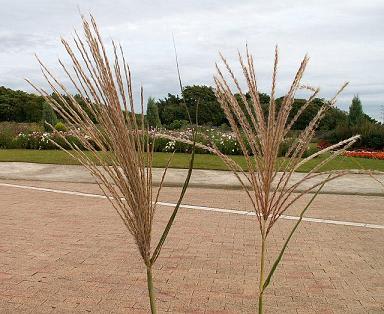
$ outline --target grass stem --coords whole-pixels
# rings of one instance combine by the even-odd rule
[[[157,312],[157,309],[156,304],[155,295],[153,283],[152,272],[151,267],[147,267],[147,279],[148,291],[150,302],[151,313],[154,314],[158,313]]]
[[[262,232],[261,247],[260,266],[260,270],[259,289],[259,314],[263,313],[263,294],[264,288],[263,290],[264,282],[264,268],[265,260],[266,240],[266,234],[265,221],[263,221],[262,226]]]

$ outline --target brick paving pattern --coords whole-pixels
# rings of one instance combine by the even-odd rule
[[[82,312],[109,313],[148,313],[148,306],[145,271],[132,239],[107,200],[29,190],[0,186],[0,313],[78,313]],[[154,281],[157,293],[159,312],[186,313],[254,313],[257,309],[258,251],[259,247],[255,217],[221,213],[182,209],[154,269]],[[384,230],[303,222],[293,239],[265,297],[266,313],[384,313]],[[376,197],[321,195],[308,216],[384,224],[384,198]],[[230,208],[246,209],[249,205],[240,191],[191,189],[183,203]],[[281,220],[275,227],[269,241],[269,267],[294,221]],[[69,184],[19,181],[20,184],[99,193],[94,184]],[[170,207],[158,207],[153,238],[158,239],[159,226],[165,223],[171,211]],[[175,189],[165,189],[162,200],[174,201],[176,197]],[[298,211],[293,208],[291,215]]]

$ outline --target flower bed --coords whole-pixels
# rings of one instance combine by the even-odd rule
[[[205,145],[210,146],[214,145],[224,153],[228,155],[241,155],[242,153],[240,146],[233,133],[220,131],[216,129],[210,128],[200,128],[197,136],[196,141]],[[155,141],[155,151],[160,152],[190,152],[191,146],[187,144],[166,139],[162,138],[157,138]],[[188,128],[184,130],[166,130],[164,129],[156,131],[159,133],[167,134],[174,137],[187,139],[192,141],[192,129]],[[196,148],[196,152],[201,154],[208,153],[206,150],[200,148]]]
[[[18,135],[9,137],[6,141],[1,141],[2,135],[0,131],[0,148],[36,149],[40,150],[59,149],[51,140],[57,143],[66,149],[70,148],[68,144],[59,135],[63,135],[71,144],[75,144],[79,147],[83,147],[73,131],[56,131],[52,132],[48,132],[34,131],[29,133],[21,131]],[[207,146],[215,146],[223,153],[227,155],[242,155],[243,153],[234,133],[212,128],[200,127],[197,136],[196,141]],[[154,142],[154,152],[168,152],[189,153],[191,149],[191,145],[177,141],[173,141],[165,138],[158,137]],[[150,133],[163,133],[178,138],[182,138],[192,140],[193,130],[189,128],[182,130],[168,130],[164,129],[158,130],[151,130]],[[290,146],[293,142],[294,138],[288,138],[279,149],[279,156],[284,156]],[[318,150],[318,148],[310,146],[308,150],[302,157],[306,157]],[[196,148],[196,153],[203,154],[208,154],[209,152],[201,148]],[[251,154],[250,148],[249,153]]]
[[[375,159],[384,160],[384,152],[365,151],[347,151],[342,155],[349,157],[355,157],[364,158]]]
[[[80,147],[82,146],[80,142],[75,135],[71,132],[56,131],[51,133],[47,132],[20,133],[14,138],[12,140],[11,147],[4,147],[7,148],[13,148],[36,149],[40,150],[55,149],[59,148],[50,140],[53,140],[61,146],[66,149],[70,148],[68,144],[61,138],[63,134],[70,144],[75,144]]]

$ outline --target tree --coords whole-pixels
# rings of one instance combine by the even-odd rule
[[[270,101],[270,96],[265,93],[259,93],[259,99],[261,104],[268,104]]]
[[[323,100],[321,99],[314,99],[301,114],[294,124],[292,128],[292,129],[297,130],[301,130],[305,129],[315,116],[323,104]],[[294,117],[302,107],[306,104],[307,100],[305,99],[295,99],[293,104],[292,105],[292,109],[290,113],[289,119],[293,119]]]
[[[195,122],[196,110],[197,112],[197,119],[199,124],[204,125],[208,125],[219,126],[227,122],[223,111],[217,101],[214,91],[212,87],[201,85],[196,85],[192,86],[186,86],[183,90],[183,96],[185,103],[184,105],[183,99],[176,95],[169,94],[165,99],[158,101],[158,105],[160,118],[163,125],[169,125],[175,120],[189,120],[189,118],[185,105],[187,106],[190,113],[192,122]]]
[[[149,126],[153,128],[159,128],[162,126],[161,123],[158,107],[156,102],[154,98],[153,97],[149,97],[147,104],[147,121]]]
[[[339,126],[346,126],[348,123],[348,119],[347,112],[341,110],[335,107],[332,107],[326,112],[324,117],[320,123],[319,128],[322,131],[334,130],[335,129]]]
[[[47,103],[45,102],[43,103],[42,116],[42,122],[45,128],[49,130],[49,126],[44,122],[46,122],[53,126],[57,123],[57,117],[51,106]]]
[[[350,127],[351,126],[353,126],[361,124],[364,117],[364,115],[361,102],[358,96],[354,96],[351,106],[349,108],[349,115],[348,119]]]
[[[216,98],[213,88],[208,86],[202,85],[194,85],[185,87],[183,91],[183,95],[187,106],[191,115],[192,122],[196,121],[195,120],[197,110],[198,123],[204,125],[208,125],[219,126],[227,121],[225,117],[224,113],[219,104]]]
[[[149,97],[147,107],[147,118],[146,122],[152,127],[169,126],[173,127],[182,121],[190,121],[186,109],[186,105],[190,111],[192,123],[195,121],[196,110],[198,107],[198,124],[217,127],[228,123],[224,113],[218,102],[215,94],[215,90],[211,87],[202,85],[195,85],[193,86],[186,86],[183,90],[183,96],[169,94],[163,99],[155,100]],[[43,117],[43,110],[44,98],[35,94],[31,94],[18,90],[13,90],[0,85],[0,121],[33,122],[40,122],[47,119]],[[366,121],[376,124],[380,123],[363,112],[359,98],[355,96],[350,107],[349,114],[334,107],[329,109],[319,125],[319,130],[323,132],[333,130],[339,126],[344,125],[353,127],[362,124]],[[301,115],[293,125],[293,130],[300,130],[304,128],[314,116],[318,110],[320,106],[324,105],[324,100],[316,98]],[[89,100],[78,95],[73,96],[94,123],[99,123],[94,115],[89,109]],[[264,93],[259,93],[259,100],[265,116],[268,115],[270,96]],[[305,102],[303,99],[295,99],[293,103],[289,119],[292,119]],[[66,95],[60,95],[52,94],[51,97],[61,105],[63,101],[70,102],[70,98]],[[245,110],[245,105],[239,94],[234,94],[241,108]],[[253,99],[249,93],[244,94],[251,108],[253,108]],[[284,97],[279,97],[276,100],[277,109],[282,104]],[[56,113],[57,120],[62,120],[64,117]],[[180,121],[173,124],[176,120]],[[47,108],[45,108],[45,116]],[[141,121],[140,117],[137,121]]]
[[[181,99],[176,95],[170,94],[169,92],[166,98],[162,99],[157,102],[159,114],[162,125],[168,125],[175,120],[186,120],[188,119],[186,110],[182,103]]]
[[[32,122],[37,122],[41,121],[41,117],[42,105],[44,101],[43,97],[32,94],[29,94],[19,90],[14,90],[7,88],[3,86],[0,86],[0,121]]]

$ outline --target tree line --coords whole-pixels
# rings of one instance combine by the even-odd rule
[[[169,94],[163,99],[156,100],[152,98],[149,99],[147,107],[147,118],[148,124],[152,127],[164,127],[172,129],[178,128],[184,124],[187,124],[190,118],[194,123],[196,115],[198,124],[219,127],[217,126],[228,125],[227,119],[216,98],[213,88],[208,86],[195,85],[186,87],[183,91],[183,99],[178,95]],[[378,123],[363,112],[361,102],[356,95],[351,105],[350,113],[341,110],[332,106],[318,127],[320,131],[325,131],[332,130],[341,125],[351,124],[355,125],[366,121],[373,123]],[[325,100],[321,98],[316,98],[301,115],[292,128],[298,130],[304,129],[317,113],[320,107],[324,105]],[[268,108],[270,100],[270,96],[264,93],[259,93],[260,102],[265,113],[267,115]],[[306,99],[295,99],[291,113],[291,119],[305,103]],[[284,97],[276,98],[276,105],[280,106]],[[252,102],[250,94],[245,94],[246,98],[248,102]],[[243,104],[240,95],[236,95],[240,104]],[[189,111],[191,117],[187,116]]]
[[[198,124],[203,125],[216,127],[228,125],[225,115],[218,102],[212,87],[201,85],[186,86],[183,91],[183,98],[178,95],[168,94],[165,98],[157,100],[153,98],[149,98],[147,106],[146,120],[149,126],[154,127],[164,127],[172,129],[177,129],[189,123],[190,119],[194,123],[197,117]],[[1,86],[0,89],[0,121],[33,122],[47,121],[54,125],[59,118],[46,103],[43,97],[18,90],[14,90]],[[319,129],[323,131],[333,130],[341,125],[351,124],[352,125],[361,124],[365,121],[372,123],[378,123],[364,113],[359,98],[355,97],[352,102],[349,113],[343,111],[337,108],[331,108],[320,124]],[[293,128],[299,130],[305,128],[321,106],[324,104],[325,99],[317,98],[313,102],[304,112],[295,124]],[[260,93],[259,97],[264,111],[267,112],[270,98],[266,93]],[[301,106],[305,103],[305,99],[295,99],[291,115],[295,115]],[[80,96],[75,96],[76,100],[84,107],[86,107]],[[277,107],[281,104],[283,97],[276,99]],[[246,94],[247,101],[251,101],[250,95]],[[238,99],[241,104],[240,95]]]

